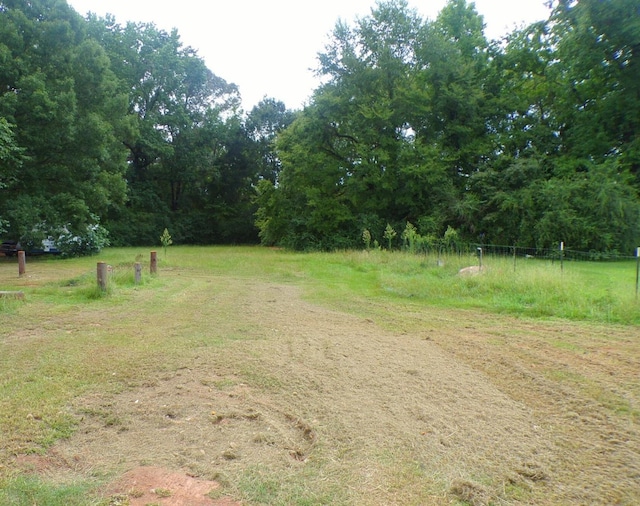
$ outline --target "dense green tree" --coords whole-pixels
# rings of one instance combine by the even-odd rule
[[[449,0],[435,20],[423,21],[405,0],[380,0],[368,15],[348,24],[339,20],[318,60],[321,83],[305,110],[290,112],[282,102],[266,98],[245,115],[241,109],[238,90],[208,69],[195,49],[183,46],[178,31],[166,32],[149,23],[117,24],[112,16],[80,18],[63,0],[0,0],[0,231],[34,243],[55,231],[73,239],[73,234],[91,231],[100,242],[106,236],[95,225],[100,221],[108,226],[115,244],[151,244],[166,227],[178,242],[204,243],[256,241],[302,249],[361,247],[364,229],[370,244],[393,231],[410,231],[411,240],[427,236],[546,248],[563,241],[572,248],[627,252],[640,241],[640,61],[640,14],[636,0],[553,0],[549,19],[515,31],[500,42],[485,39],[483,21],[470,1]]]
[[[554,105],[558,91],[562,86],[557,63],[548,35],[547,23],[541,22],[516,31],[507,36],[505,48],[495,54],[489,65],[490,78],[500,89],[494,112],[490,119],[491,128],[495,133],[495,150],[501,160],[500,164],[505,165],[504,159],[511,160],[526,157],[547,155],[556,156],[561,146],[562,123],[558,118]]]
[[[254,221],[255,207],[254,203],[255,195],[254,185],[258,179],[260,158],[254,158],[254,142],[247,134],[246,130],[240,118],[234,117],[226,122],[225,150],[217,165],[219,177],[212,181],[208,189],[208,193],[211,197],[207,208],[211,210],[214,221],[215,242],[232,243],[254,243],[258,241],[258,234]]]
[[[364,227],[380,239],[388,222],[402,230],[407,221],[417,224],[421,233],[441,233],[455,206],[458,179],[472,171],[481,155],[468,156],[462,169],[463,145],[484,128],[484,120],[474,112],[462,117],[471,107],[472,86],[479,91],[481,86],[469,74],[465,93],[461,91],[458,75],[439,80],[446,67],[448,39],[457,39],[450,24],[460,21],[459,29],[467,35],[467,20],[460,20],[457,11],[445,16],[439,25],[426,23],[403,1],[379,2],[369,16],[358,20],[354,27],[338,22],[326,51],[319,56],[319,72],[326,82],[315,93],[311,104],[281,136],[277,151],[283,164],[279,186],[272,188],[262,185],[259,221],[263,239],[303,247],[341,247],[358,245]],[[482,22],[463,2],[455,2],[463,17],[470,16],[474,31],[479,26],[481,42]],[[474,40],[469,57],[474,58],[485,50],[486,41],[478,47]],[[459,126],[448,131],[443,127],[451,117],[459,117]],[[443,100],[446,94],[448,103],[439,109],[434,105],[435,97]],[[287,208],[286,212],[278,211],[279,204]],[[452,133],[457,127],[458,137]]]
[[[620,169],[629,171],[635,175],[640,187],[640,8],[636,0],[581,0],[576,3],[565,0],[558,0],[550,20],[550,26],[555,57],[562,67],[562,86],[559,91],[556,104],[559,116],[564,119],[563,132],[564,150],[569,157],[590,159],[601,161],[613,157],[619,158]]]
[[[19,175],[19,169],[23,162],[23,155],[24,149],[20,148],[16,143],[15,134],[13,125],[9,124],[5,118],[0,118],[0,188],[3,188],[10,184]]]
[[[638,6],[630,0],[555,1],[549,21],[536,23],[510,34],[502,43],[486,41],[482,20],[470,2],[450,0],[433,22],[424,22],[401,0],[379,2],[370,14],[351,26],[339,21],[325,52],[318,57],[324,84],[316,90],[312,102],[279,138],[278,155],[283,164],[277,184],[260,183],[258,221],[263,241],[302,248],[358,245],[363,228],[379,239],[387,222],[397,230],[414,223],[418,234],[439,235],[453,225],[467,239],[547,248],[562,240],[576,248],[628,251],[638,238],[638,198],[631,175],[637,175],[638,111],[640,100],[638,88]]]
[[[15,237],[32,235],[34,240],[65,228],[80,233],[106,213],[110,205],[123,200],[125,188],[122,177],[125,152],[117,139],[118,121],[126,111],[126,100],[119,90],[108,59],[100,46],[87,38],[83,28],[83,20],[63,1],[34,1],[0,1],[0,60],[0,116],[11,126],[13,146],[20,152],[21,163],[18,171],[14,163],[10,179],[0,191],[0,213],[8,222],[9,233]]]
[[[158,230],[169,226],[178,242],[202,242],[213,237],[211,224],[216,220],[212,215],[205,221],[200,212],[208,206],[203,200],[218,198],[208,193],[212,181],[219,179],[220,171],[216,164],[225,156],[227,135],[224,116],[235,116],[240,100],[237,88],[211,72],[193,48],[183,46],[177,31],[166,32],[149,23],[129,23],[121,27],[111,18],[100,19],[93,17],[89,19],[92,32],[108,50],[122,86],[129,90],[129,128],[121,140],[129,151],[129,168],[127,175],[129,198],[127,206],[111,214],[109,223],[121,243],[146,244],[155,239]]]
[[[496,106],[493,102],[492,90],[486,85],[489,56],[489,45],[483,33],[484,25],[482,17],[476,12],[474,6],[463,0],[450,0],[442,10],[433,24],[426,27],[427,36],[420,50],[420,56],[425,70],[424,75],[428,98],[429,109],[425,116],[426,122],[419,132],[437,146],[441,163],[445,164],[459,187],[464,187],[466,178],[478,170],[491,151],[486,123]]]
[[[5,118],[0,118],[0,195],[4,188],[7,188],[17,177],[23,160],[22,155],[23,150],[16,145],[14,132],[11,125],[7,122]],[[0,234],[5,233],[9,224],[8,220],[4,219],[2,215],[2,211],[0,211]]]
[[[285,103],[266,97],[251,109],[244,123],[244,127],[252,145],[252,152],[251,157],[255,172],[259,179],[266,179],[274,183],[278,180],[281,164],[275,149],[275,142],[278,134],[292,123],[297,113],[287,109]]]
[[[505,168],[487,170],[475,175],[470,182],[472,192],[484,199],[478,204],[479,210],[478,230],[483,234],[483,240],[491,244],[513,245],[542,248],[553,248],[562,240],[571,248],[581,250],[631,252],[634,248],[640,232],[640,209],[636,193],[624,171],[620,171],[614,160],[601,164],[590,163],[577,172],[566,171],[563,176],[548,176],[554,169],[552,160],[543,161],[534,157],[517,159]]]
[[[318,109],[310,107],[294,121],[278,138],[278,153],[283,167],[276,184],[266,179],[260,182],[258,202],[260,207],[258,214],[258,224],[263,242],[270,244],[275,243],[298,249],[323,249],[346,245],[353,231],[353,220],[350,203],[344,189],[345,168],[341,158],[332,152],[332,133],[328,135],[329,139],[319,140],[325,123],[314,114]]]
[[[562,240],[578,249],[631,251],[638,240],[638,198],[632,178],[636,165],[635,144],[638,138],[638,86],[632,77],[637,58],[635,39],[638,27],[637,7],[624,0],[595,1],[582,0],[578,3],[558,1],[549,21],[538,23],[509,35],[505,49],[491,62],[492,71],[502,83],[503,90],[499,105],[502,115],[491,123],[496,132],[498,156],[485,171],[473,176],[464,201],[473,203],[476,228],[491,242],[549,247]]]

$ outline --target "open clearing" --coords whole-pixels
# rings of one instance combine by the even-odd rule
[[[325,305],[308,298],[310,284],[288,281],[177,268],[164,268],[158,281],[104,300],[62,307],[39,301],[38,287],[71,277],[64,264],[55,271],[47,264],[32,266],[29,277],[15,281],[12,265],[1,263],[0,284],[27,290],[27,299],[3,317],[0,339],[4,384],[12,380],[6,368],[35,350],[57,362],[72,376],[90,370],[101,380],[67,394],[62,410],[76,423],[73,434],[40,452],[27,434],[1,432],[0,476],[34,475],[53,485],[77,482],[94,482],[97,495],[86,504],[124,505],[341,504],[363,505],[534,504],[638,504],[640,500],[640,335],[637,327],[523,319],[475,311],[434,308],[416,303],[358,299]],[[35,425],[48,423],[36,406],[18,406],[13,413]],[[34,364],[30,375],[47,374],[45,365]]]

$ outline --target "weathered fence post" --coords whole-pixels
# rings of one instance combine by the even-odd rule
[[[483,253],[483,249],[480,247],[478,247],[477,250],[479,261],[479,271],[482,270]]]
[[[157,274],[157,252],[155,251],[151,251],[150,258],[150,273],[153,274]]]
[[[18,250],[18,258],[19,276],[25,275],[26,271],[26,256],[25,251],[20,250],[19,252]]]
[[[135,285],[140,284],[141,280],[142,272],[142,267],[141,263],[137,262],[134,266],[135,276]]]
[[[108,265],[104,262],[97,262],[97,281],[99,288],[103,291],[107,291],[108,281]]]
[[[560,242],[560,261],[561,271],[563,274],[563,269],[564,251],[564,242]]]
[[[638,300],[638,289],[640,286],[640,248],[636,248],[636,300]]]

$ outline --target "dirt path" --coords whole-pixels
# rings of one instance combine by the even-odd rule
[[[551,323],[538,325],[499,317],[478,323],[474,314],[426,309],[390,331],[378,322],[304,302],[297,287],[249,283],[233,300],[238,314],[233,322],[216,320],[216,312],[206,300],[194,303],[204,325],[232,327],[240,337],[222,347],[196,346],[181,367],[159,368],[143,382],[116,394],[97,394],[76,400],[71,408],[82,420],[77,434],[50,450],[47,473],[126,473],[141,467],[140,475],[126,475],[104,490],[114,506],[120,498],[132,504],[217,504],[232,504],[230,497],[247,497],[245,504],[287,504],[293,498],[305,498],[305,504],[451,504],[457,500],[473,504],[632,504],[640,498],[640,470],[638,416],[614,415],[604,396],[608,391],[628,401],[637,414],[639,351],[634,329],[618,329],[609,351],[602,348],[602,339],[581,340],[579,327]],[[172,481],[153,486],[141,476],[152,468],[198,477],[218,503],[197,491],[198,502],[180,502],[180,494],[194,485]],[[556,337],[583,343],[587,351],[579,357],[551,344]],[[556,370],[559,362],[565,361],[566,381],[546,375]],[[590,382],[570,382],[577,370]],[[593,400],[596,387],[603,399]]]

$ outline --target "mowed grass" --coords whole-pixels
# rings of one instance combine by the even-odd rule
[[[563,318],[585,321],[640,325],[640,303],[636,295],[636,261],[604,262],[565,262],[562,269],[558,261],[516,259],[505,257],[485,257],[481,274],[458,276],[459,269],[479,264],[477,257],[452,255],[441,257],[375,250],[331,253],[297,253],[258,247],[171,247],[165,257],[162,251],[158,252],[160,268],[185,270],[194,274],[227,275],[301,284],[308,289],[308,297],[330,304],[342,305],[346,297],[356,300],[362,297],[386,300],[412,300],[423,304],[457,308],[471,308],[523,316]],[[140,261],[148,273],[149,249],[112,249],[106,250],[98,257],[67,260],[53,259],[35,259],[32,269],[37,272],[37,284],[6,274],[0,278],[0,290],[22,290],[28,293],[37,289],[38,296],[48,296],[54,303],[77,303],[100,299],[105,303],[120,303],[118,288],[134,288],[133,263]],[[105,261],[114,267],[109,293],[103,295],[95,284],[96,261]],[[17,306],[15,302],[3,298],[0,308],[5,315]],[[5,272],[11,269],[10,261],[4,259],[0,266]],[[149,276],[143,276],[142,288],[149,282]]]
[[[520,259],[514,265],[512,258],[485,258],[482,273],[470,276],[457,275],[460,268],[478,264],[475,257],[448,256],[440,266],[436,257],[384,251],[364,251],[304,254],[257,247],[171,247],[166,252],[158,251],[160,275],[149,276],[149,248],[106,249],[99,257],[66,260],[48,258],[28,259],[26,276],[18,277],[15,259],[0,259],[0,290],[19,290],[25,293],[26,301],[0,298],[0,505],[42,505],[85,504],[88,491],[101,481],[93,476],[87,483],[47,484],[36,478],[15,475],[10,460],[17,455],[43,454],[55,441],[72,436],[78,421],[68,408],[70,400],[93,390],[115,393],[143,381],[147,372],[175,367],[188,355],[189,349],[202,343],[205,330],[199,327],[200,316],[191,308],[190,297],[207,289],[220,300],[216,311],[234,313],[234,295],[215,283],[216,276],[299,285],[308,300],[365,316],[388,316],[389,325],[396,325],[407,310],[414,311],[423,306],[470,309],[486,313],[503,313],[529,318],[552,318],[598,323],[640,325],[640,303],[635,299],[635,262],[601,263],[566,262],[561,271],[559,263]],[[103,293],[96,287],[96,261],[104,261],[112,266],[109,289]],[[224,327],[206,346],[224,346],[226,341],[242,338]],[[135,285],[133,263],[143,263],[143,281]],[[121,310],[123,318],[113,318]]]

